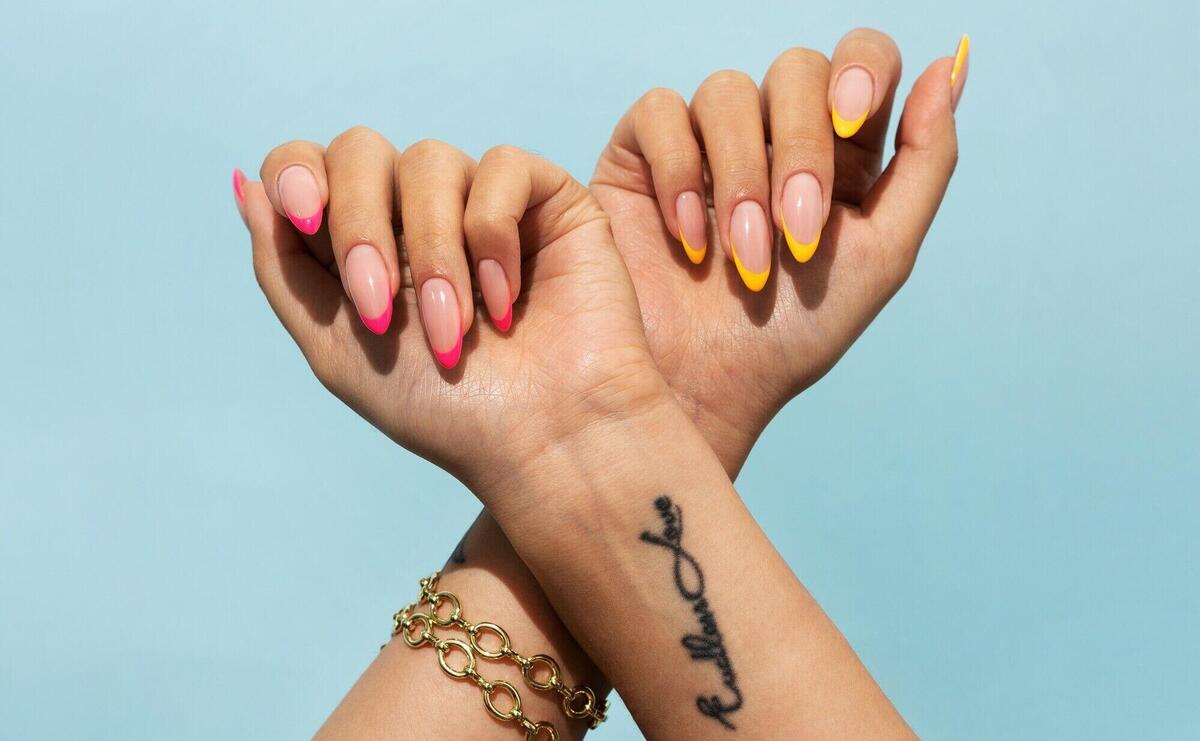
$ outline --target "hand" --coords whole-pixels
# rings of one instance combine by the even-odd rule
[[[590,188],[611,219],[614,237],[634,280],[651,349],[660,370],[731,475],[735,475],[762,429],[783,405],[826,373],[906,280],[956,164],[957,150],[953,112],[966,77],[965,36],[956,59],[939,58],[917,79],[900,122],[896,154],[881,175],[885,138],[900,70],[900,55],[890,37],[861,28],[842,38],[830,63],[820,52],[792,48],[776,59],[759,88],[745,73],[716,72],[701,85],[689,105],[674,91],[658,89],[645,94],[621,120],[598,163]],[[774,255],[781,241],[790,247],[772,281]],[[709,243],[719,245],[724,256],[704,260]],[[705,186],[704,158],[711,173],[711,188]]]
[[[670,395],[649,354],[632,285],[611,238],[607,219],[588,191],[558,167],[513,147],[492,148],[478,163],[446,144],[425,140],[400,154],[380,134],[358,127],[338,136],[327,148],[299,141],[278,147],[264,161],[261,185],[234,175],[240,208],[252,234],[255,274],[273,309],[296,341],[318,378],[353,409],[402,445],[440,464],[477,492],[491,490],[482,479],[499,477],[585,427],[596,417],[630,416]],[[495,326],[476,326],[469,260],[480,284]],[[426,356],[426,338],[440,366]],[[328,203],[328,224],[319,216]],[[513,314],[513,300],[524,297]]]

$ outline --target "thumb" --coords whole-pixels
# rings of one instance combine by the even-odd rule
[[[958,160],[958,150],[953,105],[965,77],[961,70],[965,64],[965,40],[960,45],[960,63],[948,56],[934,61],[916,81],[906,101],[896,137],[896,154],[865,199],[861,209],[888,255],[888,264],[896,266],[901,281],[907,276],[915,261],[917,253],[939,207]]]

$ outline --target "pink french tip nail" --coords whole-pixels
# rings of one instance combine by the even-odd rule
[[[315,234],[321,226],[323,214],[323,205],[318,184],[311,170],[302,165],[292,165],[281,171],[277,178],[276,185],[279,198],[286,214],[293,225],[304,234],[311,235]]]
[[[360,314],[360,318],[365,327],[373,333],[377,335],[384,335],[390,325],[393,311],[391,302],[389,302],[385,311],[380,315],[373,318],[369,318]]]
[[[507,332],[511,326],[513,313],[511,304],[502,318],[494,319],[494,323],[497,329],[502,332]]]
[[[344,266],[344,277],[348,292],[363,323],[369,330],[378,335],[383,334],[388,329],[392,316],[392,297],[386,264],[377,248],[369,244],[360,244],[353,247],[346,256]]]
[[[459,361],[462,345],[462,320],[456,292],[448,280],[439,276],[427,278],[420,288],[418,302],[430,347],[439,363],[447,368],[453,368]]]
[[[314,235],[319,230],[322,220],[322,213],[318,212],[312,216],[303,218],[288,213],[289,220],[296,228],[307,235]]]
[[[478,263],[476,270],[481,292],[489,314],[495,327],[501,332],[507,332],[511,325],[512,317],[512,301],[507,277],[503,268],[497,260],[490,258],[485,258]]]
[[[235,168],[233,172],[233,188],[236,200],[239,206],[244,206],[245,202],[244,183],[247,178],[239,168]]]
[[[462,347],[462,339],[460,338],[451,350],[446,352],[434,352],[436,358],[441,365],[447,369],[452,369],[457,365],[460,359]]]

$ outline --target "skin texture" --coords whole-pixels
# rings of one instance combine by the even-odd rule
[[[636,720],[651,739],[684,732],[703,738],[737,727],[754,736],[781,731],[803,735],[838,730],[897,736],[908,730],[836,629],[810,598],[746,511],[714,453],[675,400],[649,355],[632,286],[593,196],[549,163],[508,147],[486,154],[473,174],[461,220],[468,239],[500,239],[503,230],[478,232],[476,226],[498,221],[526,231],[513,247],[528,244],[528,312],[506,341],[480,339],[474,348],[490,365],[465,365],[458,379],[425,380],[431,366],[412,351],[382,372],[369,349],[389,337],[412,338],[418,330],[400,324],[380,338],[365,333],[339,283],[270,207],[259,183],[243,183],[244,207],[252,238],[256,276],[272,306],[326,387],[408,448],[434,452],[484,503],[546,594],[550,606],[603,673],[619,687]],[[762,610],[768,622],[789,622],[800,636],[783,648],[754,628],[761,618],[737,608],[768,592],[776,599]],[[662,655],[682,645],[717,640],[712,649],[690,649],[672,676],[661,676]],[[430,419],[445,419],[455,441],[474,434],[482,450],[451,443]],[[676,524],[654,522],[653,509],[669,492]],[[353,722],[371,722],[373,702],[354,710],[361,694],[347,703]],[[797,701],[810,708],[783,718],[772,709]],[[687,588],[678,571],[681,559],[696,567]],[[682,556],[683,512],[688,511],[689,554]],[[743,692],[756,698],[758,710],[743,714]],[[430,732],[409,724],[401,733],[418,739]],[[663,543],[649,544],[646,533],[661,525]],[[715,680],[726,697],[695,687]],[[321,307],[334,310],[328,322],[319,321]],[[421,414],[415,421],[397,412],[397,407]],[[730,638],[714,628],[718,612]],[[744,667],[733,673],[731,655]]]
[[[953,129],[937,106],[938,61],[930,70],[924,105],[905,119],[929,117],[935,125],[912,136],[913,122],[902,125],[900,144],[908,162],[887,180],[901,179],[890,200],[908,199],[919,207],[907,213],[889,204],[888,192],[868,194],[879,172],[886,118],[870,118],[852,141],[821,136],[815,146],[795,133],[811,129],[817,114],[829,129],[829,110],[822,105],[806,110],[787,98],[765,94],[769,124],[757,140],[694,104],[691,111],[668,92],[652,91],[622,121],[598,165],[592,189],[610,216],[619,248],[632,273],[655,362],[729,475],[735,475],[760,430],[784,402],[825,373],[903,281],[954,164]],[[788,174],[807,171],[824,178],[823,190],[849,199],[832,204],[821,247],[809,265],[799,266],[783,253],[782,271],[754,296],[742,289],[737,272],[718,254],[693,269],[674,240],[680,225],[672,223],[677,194],[698,186],[696,176],[665,171],[663,167],[687,162],[677,152],[694,147],[697,171],[700,145],[691,135],[690,117],[710,116],[702,130],[704,150],[732,152],[723,169],[714,169],[713,190],[718,193],[757,193],[779,222],[781,197]],[[452,568],[443,585],[487,607],[490,620],[499,612],[515,638],[524,632],[530,645],[551,648],[562,661],[568,681],[588,681],[599,688],[604,684],[554,617],[531,576],[504,541],[494,522],[485,515],[468,536],[468,566]],[[385,650],[321,732],[330,736],[387,735],[415,716],[400,710],[415,693],[441,698],[441,687],[470,697],[476,690],[445,681],[429,657],[406,661],[413,652],[402,646]],[[893,45],[878,33],[858,31],[845,38],[834,55],[834,64],[868,65],[885,86],[872,114],[889,111],[900,64]],[[828,86],[828,66],[810,52],[794,50],[780,57],[768,75],[765,90]],[[724,87],[744,87],[738,75],[720,74],[707,81],[696,98],[721,99]],[[539,707],[525,690],[527,708],[534,707],[569,737],[581,735],[546,703]],[[486,717],[474,704],[446,697],[446,711],[464,710],[462,723]],[[728,163],[754,161],[753,146],[760,146],[759,164],[772,158],[773,169],[736,167]],[[490,721],[471,737],[510,734],[513,730]],[[718,204],[707,221],[718,228],[707,241],[724,245]],[[883,248],[878,230],[908,236]],[[837,159],[837,179],[830,184],[825,165]],[[734,108],[725,117],[746,121],[747,111]],[[789,143],[766,151],[766,139]],[[682,145],[654,150],[653,142]],[[678,115],[660,115],[674,106]]]

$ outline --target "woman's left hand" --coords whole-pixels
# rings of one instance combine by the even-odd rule
[[[493,490],[491,484],[603,418],[633,416],[670,396],[648,350],[632,284],[612,240],[608,220],[588,191],[555,165],[511,146],[492,149],[478,162],[442,142],[423,141],[400,153],[375,131],[357,127],[336,138],[328,147],[297,141],[273,150],[262,168],[262,184],[238,178],[234,187],[252,236],[255,274],[273,309],[299,346],[318,378],[337,396],[397,442],[446,468],[478,493]],[[481,279],[494,326],[475,321],[472,272]],[[298,191],[318,213],[315,219],[295,215]]]

